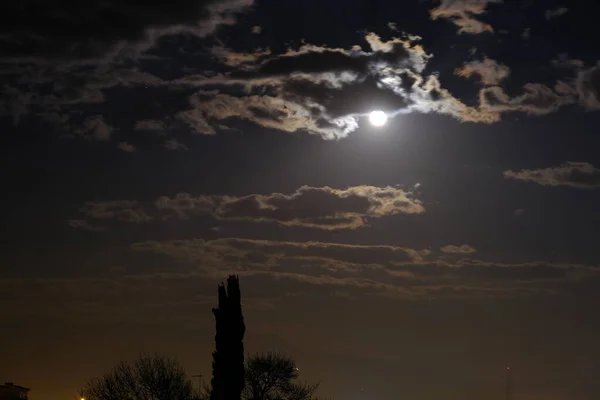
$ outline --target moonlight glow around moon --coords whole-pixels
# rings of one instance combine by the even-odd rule
[[[372,111],[369,115],[369,120],[372,125],[378,127],[380,127],[386,124],[388,118],[385,112],[378,110],[376,111]]]

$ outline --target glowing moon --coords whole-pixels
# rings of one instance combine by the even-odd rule
[[[376,111],[372,111],[369,115],[369,120],[372,125],[378,127],[380,127],[386,124],[388,118],[385,112],[378,110]]]

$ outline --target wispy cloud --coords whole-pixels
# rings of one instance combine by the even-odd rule
[[[157,131],[161,131],[165,129],[165,124],[163,121],[155,120],[141,120],[136,122],[133,129],[138,130]]]
[[[552,85],[537,83],[527,83],[523,85],[523,91],[521,95],[511,96],[502,88],[498,86],[490,86],[482,89],[479,93],[479,109],[486,110],[491,113],[521,112],[538,116],[545,115],[555,112],[562,107],[572,105],[578,105],[589,111],[600,111],[600,62],[594,66],[586,66],[582,60],[570,59],[566,55],[562,55],[551,63],[556,67],[571,70],[571,76],[567,76],[562,80],[558,80]]]
[[[126,142],[120,142],[118,146],[119,149],[125,152],[133,152],[137,149],[134,146]]]
[[[184,144],[175,139],[168,139],[163,146],[169,150],[188,150],[188,147]]]
[[[139,203],[134,201],[109,201],[107,202],[89,202],[80,208],[80,212],[90,219],[101,220],[115,220],[125,222],[129,222],[138,223],[148,221],[152,219],[141,207]]]
[[[555,264],[540,262],[507,264],[465,259],[452,262],[431,257],[431,252],[392,246],[353,245],[318,242],[291,242],[229,238],[211,240],[196,239],[158,242],[152,241],[132,244],[132,250],[164,255],[195,266],[209,276],[222,275],[223,270],[233,271],[247,277],[267,277],[281,281],[293,281],[310,285],[327,286],[335,290],[343,289],[403,298],[490,297],[517,296],[521,294],[544,294],[560,289],[560,285],[573,283],[591,276],[598,276],[600,271],[593,267],[581,265]]]
[[[305,186],[290,195],[276,193],[269,195],[253,195],[237,198],[225,197],[215,212],[221,219],[243,219],[263,221],[274,221],[287,226],[296,226],[316,228],[329,230],[342,229],[352,229],[366,226],[368,218],[375,218],[398,214],[420,214],[425,212],[425,208],[421,202],[402,190],[390,187],[357,186],[344,189],[333,189],[329,187],[318,188]]]
[[[553,87],[538,83],[528,83],[524,85],[522,94],[512,97],[502,88],[498,86],[492,86],[484,88],[479,92],[479,102],[482,109],[497,113],[520,112],[537,116],[547,115],[557,111],[561,107],[574,104],[578,101],[577,96],[572,87],[564,82],[559,82]]]
[[[103,117],[99,115],[94,115],[96,116],[87,117],[83,122],[82,126],[77,129],[76,132],[77,133],[88,139],[100,141],[109,141],[114,128],[108,124],[106,122]]]
[[[440,251],[444,253],[457,254],[471,254],[476,252],[476,249],[468,245],[464,244],[459,246],[453,245],[447,245],[440,248]]]
[[[459,28],[458,33],[479,34],[486,32],[494,33],[494,29],[490,24],[480,21],[477,17],[485,13],[489,4],[498,4],[503,2],[503,0],[439,0],[440,5],[430,11],[431,18],[435,20],[439,18],[449,19],[453,23]]]
[[[560,17],[561,16],[565,14],[569,11],[569,9],[565,7],[558,7],[554,9],[550,9],[546,10],[545,15],[546,19],[549,20]]]
[[[487,57],[482,61],[471,61],[456,69],[454,74],[467,78],[471,77],[473,75],[478,75],[483,85],[497,85],[509,76],[511,71],[509,67]]]
[[[424,205],[409,192],[391,187],[357,186],[341,189],[305,186],[290,194],[277,193],[265,194],[253,194],[239,197],[231,196],[202,195],[196,196],[186,193],[180,193],[172,197],[161,196],[152,205],[131,201],[89,202],[79,210],[91,220],[111,219],[126,222],[138,222],[176,218],[187,219],[200,214],[209,215],[219,220],[232,221],[273,222],[283,226],[311,228],[326,230],[354,229],[368,226],[370,220],[399,214],[416,215],[426,212]]]
[[[600,187],[600,169],[596,168],[591,164],[583,162],[568,162],[556,167],[539,169],[515,171],[509,170],[504,172],[505,178],[518,180],[536,183],[543,186],[565,186],[582,189],[592,189]]]
[[[69,220],[68,223],[69,226],[74,228],[95,232],[104,231],[105,229],[104,227],[91,225],[88,221],[84,220]]]

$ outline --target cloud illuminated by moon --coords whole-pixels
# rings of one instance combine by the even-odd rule
[[[374,111],[372,111],[369,115],[369,121],[373,126],[380,127],[386,124],[388,117],[385,112],[378,110]]]

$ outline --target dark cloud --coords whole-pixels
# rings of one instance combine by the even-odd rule
[[[126,222],[139,222],[152,219],[164,220],[172,217],[187,219],[199,214],[208,214],[219,220],[244,220],[257,222],[270,221],[285,226],[313,228],[327,230],[352,229],[368,226],[369,219],[400,214],[420,214],[426,212],[421,200],[413,198],[411,193],[391,187],[357,186],[344,189],[335,189],[328,187],[313,187],[305,186],[290,194],[275,193],[267,194],[254,194],[240,197],[228,196],[214,196],[206,195],[196,196],[186,193],[180,193],[173,197],[160,196],[152,205],[143,206],[136,202],[122,201],[99,203],[88,203],[80,210],[92,219],[114,219]],[[125,214],[131,218],[125,220]]]
[[[165,124],[163,121],[155,120],[141,120],[136,122],[133,129],[138,130],[157,131],[161,131],[165,129]]]
[[[529,170],[514,171],[510,170],[504,172],[505,178],[513,179],[536,183],[545,186],[565,186],[582,189],[592,189],[600,187],[600,170],[588,163],[582,162],[567,162],[557,167]]]
[[[86,118],[83,122],[82,126],[76,129],[76,133],[81,135],[88,139],[100,141],[109,141],[111,137],[113,131],[113,127],[107,124],[103,117],[100,115],[94,115]]]
[[[582,265],[553,264],[542,262],[515,264],[506,264],[475,260],[464,260],[453,262],[429,259],[431,253],[426,250],[419,250],[390,246],[371,246],[316,242],[287,242],[231,238],[208,240],[200,239],[136,243],[131,246],[133,250],[165,255],[194,266],[209,276],[221,276],[224,270],[235,272],[245,276],[260,276],[312,285],[327,286],[335,290],[344,289],[395,297],[421,298],[444,297],[482,297],[514,296],[520,293],[545,294],[559,289],[560,285],[567,284],[598,275],[599,270]]]
[[[177,0],[168,2],[148,3],[137,0],[113,1],[92,0],[84,3],[70,2],[40,2],[32,0],[26,0],[18,2],[5,2],[0,9],[0,53],[4,59],[36,61],[58,59],[71,61],[76,60],[102,58],[116,55],[122,52],[136,52],[149,47],[157,38],[163,35],[184,32],[202,36],[212,33],[218,25],[231,23],[233,13],[241,11],[252,4],[253,0]]]
[[[210,196],[203,196],[195,197],[186,193],[178,193],[175,197],[171,198],[164,196],[159,197],[155,202],[156,209],[166,211],[173,214],[182,219],[185,219],[194,214],[201,213],[211,213],[215,208],[218,201]]]
[[[13,116],[13,120],[17,125],[19,116],[31,113],[55,113],[59,111],[73,111],[74,106],[82,106],[103,103],[107,100],[104,91],[119,86],[130,88],[137,87],[158,87],[168,83],[149,73],[140,71],[137,67],[123,64],[116,64],[106,65],[102,64],[68,65],[43,64],[12,68],[9,64],[3,64],[0,58],[0,76],[4,82],[0,89],[3,95],[0,99],[0,112]]]
[[[583,68],[579,69],[575,80],[575,88],[580,102],[586,109],[596,111],[600,110],[600,62],[598,62],[596,66],[589,68]]]
[[[235,238],[225,238],[206,241],[201,239],[135,243],[131,246],[135,250],[149,251],[170,256],[182,260],[195,262],[202,261],[210,271],[219,270],[223,268],[238,268],[242,270],[279,270],[283,264],[289,272],[296,268],[305,268],[309,269],[316,266],[321,270],[340,271],[346,273],[356,273],[364,270],[365,266],[377,269],[377,265],[394,263],[399,264],[418,261],[422,260],[423,255],[417,250],[391,246],[368,246],[315,242],[284,242]]]
[[[125,152],[133,152],[137,149],[134,146],[126,142],[120,142],[118,146],[119,149]]]
[[[403,299],[424,300],[454,298],[495,298],[552,294],[584,281],[598,278],[598,269],[583,265],[536,263],[506,264],[464,259],[453,263],[425,259],[427,252],[391,246],[368,246],[315,242],[290,242],[224,238],[213,240],[196,239],[177,241],[135,243],[130,248],[139,255],[165,255],[169,258],[158,272],[150,273],[136,266],[135,273],[117,267],[100,276],[53,278],[0,278],[0,302],[6,305],[18,297],[21,308],[8,307],[2,312],[6,320],[25,317],[32,318],[75,319],[79,322],[109,322],[156,321],[157,315],[164,321],[180,318],[186,319],[200,307],[213,306],[215,299],[212,290],[230,271],[241,275],[246,288],[260,288],[260,291],[247,289],[244,294],[245,310],[260,310],[276,308],[283,298],[290,295],[306,297],[324,294],[354,297],[368,294]],[[183,262],[188,266],[174,271],[174,261]]]
[[[371,51],[365,51],[357,45],[348,50],[307,44],[296,50],[290,49],[283,54],[274,55],[268,50],[253,53],[238,53],[222,48],[214,48],[214,54],[223,64],[235,69],[227,74],[208,78],[202,76],[185,78],[179,83],[199,86],[218,85],[244,85],[249,93],[255,93],[258,87],[269,94],[260,95],[252,94],[235,96],[201,90],[190,98],[191,109],[179,114],[178,118],[201,134],[215,134],[212,121],[235,117],[249,120],[265,127],[291,132],[303,130],[320,135],[327,139],[342,138],[359,127],[359,119],[375,109],[385,110],[392,117],[400,113],[419,112],[434,112],[451,115],[463,121],[482,122],[493,122],[499,119],[499,114],[468,107],[442,88],[435,75],[420,76],[431,56],[420,47],[407,39],[395,38],[383,42],[375,33],[368,33],[365,38]]]
[[[188,150],[188,147],[184,144],[180,142],[175,139],[170,139],[165,142],[164,147],[169,150]]]
[[[136,223],[150,221],[152,218],[146,214],[146,213],[136,201],[111,201],[107,202],[87,202],[79,211],[92,220],[115,220],[125,222],[131,222]]]
[[[70,220],[69,222],[68,220],[68,225],[74,228],[90,231],[96,232],[105,230],[105,228],[99,226],[95,226],[91,225],[88,221],[84,220]]]
[[[338,48],[306,43],[277,52],[267,48],[237,52],[225,47],[222,43],[201,51],[212,56],[210,71],[199,68],[192,74],[184,67],[169,78],[154,76],[144,63],[160,61],[160,57],[142,52],[155,44],[158,37],[185,32],[201,36],[211,32],[221,23],[233,23],[232,14],[249,9],[254,0],[178,1],[174,4],[148,6],[136,1],[123,3],[94,1],[86,6],[41,6],[24,22],[25,14],[35,5],[29,0],[21,6],[8,5],[2,18],[12,20],[0,29],[0,49],[7,49],[0,61],[0,77],[7,83],[1,87],[0,115],[10,116],[16,125],[25,116],[34,116],[66,132],[80,134],[90,139],[103,140],[119,136],[119,132],[98,115],[88,115],[82,108],[109,101],[107,97],[115,88],[162,90],[188,97],[188,109],[177,107],[163,119],[140,120],[134,123],[134,130],[164,131],[168,120],[169,128],[183,124],[193,133],[212,135],[230,129],[224,121],[232,118],[247,120],[266,128],[287,132],[305,131],[329,139],[343,138],[358,128],[370,111],[381,109],[391,117],[412,112],[445,114],[464,122],[494,123],[501,120],[503,112],[521,112],[533,115],[547,115],[566,105],[578,104],[589,110],[600,110],[600,67],[569,63],[573,76],[551,84],[530,82],[523,85],[521,93],[513,93],[499,86],[509,76],[510,67],[490,59],[468,62],[456,69],[456,74],[467,77],[476,75],[486,87],[480,90],[477,105],[467,105],[442,86],[438,72],[427,69],[432,57],[419,43],[420,37],[400,32],[392,23],[390,27],[396,37],[384,40],[372,31],[364,36],[366,44]],[[431,12],[431,17],[449,19],[467,33],[491,32],[494,28],[480,20],[490,4],[500,4],[501,0],[441,0]],[[182,150],[186,148],[177,138],[167,137],[161,146],[169,150]],[[23,59],[25,46],[29,49],[29,59]],[[123,55],[136,55],[135,63],[129,58]],[[98,28],[107,25],[113,27],[108,30]],[[60,21],[61,29],[54,29]]]
[[[30,0],[24,2],[3,4],[0,9],[0,116],[10,116],[16,126],[24,115],[35,119],[48,114],[83,114],[85,121],[81,127],[54,120],[56,130],[79,134],[95,140],[108,140],[113,130],[101,117],[88,114],[79,107],[107,102],[107,90],[115,87],[136,88],[153,88],[169,85],[166,81],[140,69],[142,61],[152,59],[145,51],[151,49],[162,36],[181,34],[203,36],[213,33],[218,25],[235,23],[235,14],[246,10],[253,4],[253,0],[201,0],[197,1],[177,0],[173,2],[149,5],[137,0],[127,0],[123,2],[94,0],[81,5],[75,2],[42,3]],[[155,130],[160,128],[141,124],[138,128]]]
[[[440,5],[430,11],[431,18],[435,20],[439,18],[449,19],[453,23],[459,28],[458,33],[477,34],[488,32],[493,33],[494,29],[490,24],[483,22],[475,18],[485,13],[488,5],[502,3],[504,0],[439,0]]]

